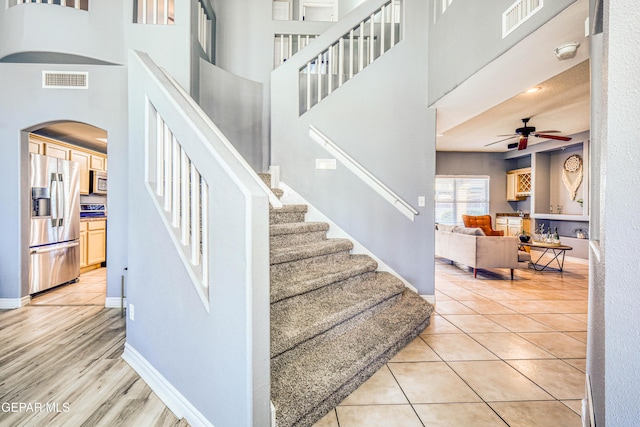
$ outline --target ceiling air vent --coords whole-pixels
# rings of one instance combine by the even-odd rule
[[[78,89],[88,89],[88,72],[65,72],[43,71],[43,88],[55,88]]]
[[[503,39],[530,18],[536,13],[543,8],[543,0],[518,0],[513,4],[503,13],[502,22],[502,37]]]

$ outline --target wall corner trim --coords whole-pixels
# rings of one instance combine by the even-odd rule
[[[138,352],[129,344],[129,343],[125,343],[124,351],[122,356],[123,360],[131,366],[158,396],[167,407],[179,418],[185,418],[188,423],[192,426],[214,427],[179,391]]]
[[[27,296],[20,298],[0,298],[0,309],[15,309],[23,307],[29,304],[31,300],[31,296]]]

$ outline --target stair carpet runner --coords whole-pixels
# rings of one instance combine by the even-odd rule
[[[276,408],[277,427],[310,426],[335,407],[428,326],[433,307],[391,274],[377,271],[377,262],[367,255],[350,255],[354,243],[345,239],[329,239],[325,236],[330,225],[318,222],[305,222],[306,205],[285,205],[280,209],[270,209],[271,351],[271,399]]]

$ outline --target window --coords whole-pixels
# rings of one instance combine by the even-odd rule
[[[463,225],[462,215],[482,215],[489,214],[489,176],[436,176],[435,201],[435,219],[437,223],[456,225]]]

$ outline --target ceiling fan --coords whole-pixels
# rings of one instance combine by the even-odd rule
[[[500,136],[506,136],[507,138],[484,145],[486,147],[492,145],[518,137],[519,141],[517,145],[518,150],[523,150],[527,148],[528,138],[531,136],[539,138],[559,140],[564,141],[568,141],[573,138],[569,137],[556,135],[549,135],[552,133],[560,133],[560,131],[554,130],[549,130],[536,132],[536,128],[532,126],[526,126],[530,119],[531,118],[522,118],[523,127],[517,128],[514,134],[506,135],[497,135]],[[512,144],[508,144],[510,149]]]

